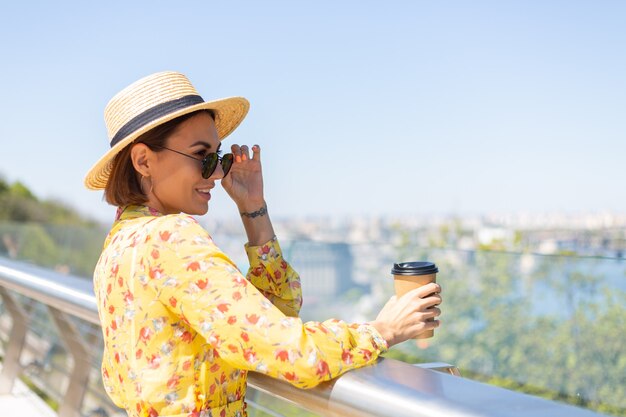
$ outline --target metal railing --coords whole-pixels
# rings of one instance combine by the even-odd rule
[[[256,373],[249,373],[249,384],[252,388],[324,416],[428,416],[432,417],[509,416],[583,417],[601,414],[461,378],[455,372],[456,368],[446,364],[426,364],[416,366],[396,360],[383,358],[374,365],[349,372],[331,381],[307,390],[298,389],[284,382]],[[60,417],[80,417],[93,357],[102,347],[92,348],[77,327],[77,320],[100,325],[91,281],[58,273],[21,262],[0,258],[0,291],[5,311],[12,319],[4,352],[3,368],[0,374],[0,394],[9,393],[16,379],[26,366],[20,363],[20,357],[25,347],[30,312],[18,300],[15,293],[44,304],[57,328],[59,336],[73,359],[73,368],[58,411]]]

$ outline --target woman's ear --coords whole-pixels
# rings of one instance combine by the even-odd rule
[[[131,154],[131,158],[133,165],[134,169],[143,177],[150,177],[151,173],[150,171],[153,164],[154,153],[146,144],[142,143],[139,143],[132,145]]]

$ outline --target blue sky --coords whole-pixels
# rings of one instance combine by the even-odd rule
[[[244,1],[222,2],[109,1],[105,2],[3,2],[0,6],[0,115],[0,172],[8,181],[20,180],[42,197],[59,199],[102,220],[109,221],[114,210],[101,201],[101,194],[82,187],[83,175],[108,147],[102,109],[115,93],[138,78],[161,70],[178,70],[188,76],[206,100],[240,94],[252,101],[249,117],[226,141],[262,145],[268,207],[274,216],[453,214],[513,211],[626,211],[626,191],[622,186],[626,173],[626,52],[626,1],[388,1]],[[235,207],[222,190],[212,198],[209,216],[236,218]]]

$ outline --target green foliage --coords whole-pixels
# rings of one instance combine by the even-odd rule
[[[342,297],[342,302],[352,305],[359,301],[365,294],[365,291],[360,287],[353,287],[346,291],[344,295]]]
[[[29,200],[36,200],[35,196],[32,193],[25,185],[18,181],[12,184],[9,189],[9,193],[13,195],[14,196]]]
[[[42,266],[53,267],[57,264],[59,252],[55,243],[52,239],[46,232],[42,225],[30,223],[28,224],[12,224],[0,223],[0,235],[2,239],[0,242],[0,253],[5,253],[12,258],[17,258],[32,261]]]
[[[438,361],[448,362],[458,367],[464,376],[508,388],[626,417],[626,347],[624,343],[624,330],[626,326],[626,292],[603,286],[603,276],[593,273],[599,261],[562,257],[537,257],[534,268],[521,273],[520,255],[488,252],[469,253],[465,260],[442,255],[449,252],[433,249],[425,258],[435,261],[439,267],[438,281],[443,286],[442,324],[433,338],[418,344],[408,342],[397,347],[407,355],[401,359],[412,363]],[[542,309],[538,300],[547,300],[555,304],[555,308]],[[549,298],[539,298],[546,292],[551,293]]]
[[[95,222],[93,220],[85,219],[73,210],[62,203],[53,201],[39,201],[29,189],[23,184],[19,182],[9,184],[0,178],[0,221],[21,222],[30,222],[54,224],[68,224],[94,226]]]
[[[87,277],[91,275],[101,250],[103,240],[106,233],[95,221],[84,218],[70,208],[59,202],[38,200],[28,188],[17,181],[10,185],[0,178],[0,255],[30,261],[39,265]]]
[[[571,395],[528,384],[522,384],[512,379],[479,374],[468,370],[460,370],[461,374],[465,377],[478,381],[497,386],[511,390],[517,391],[547,399],[581,407],[589,408],[601,412],[611,414],[617,416],[626,416],[626,409],[616,406],[604,403],[590,403],[585,401],[578,395]]]
[[[403,362],[415,364],[416,363],[423,363],[428,361],[424,358],[421,358],[414,354],[406,351],[400,348],[396,345],[383,354],[382,356],[386,358],[395,359]]]

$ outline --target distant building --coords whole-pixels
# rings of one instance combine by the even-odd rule
[[[300,275],[304,301],[308,304],[316,304],[336,297],[355,286],[352,276],[353,266],[353,258],[348,243],[331,243],[306,240],[290,241],[282,245],[285,257]]]

